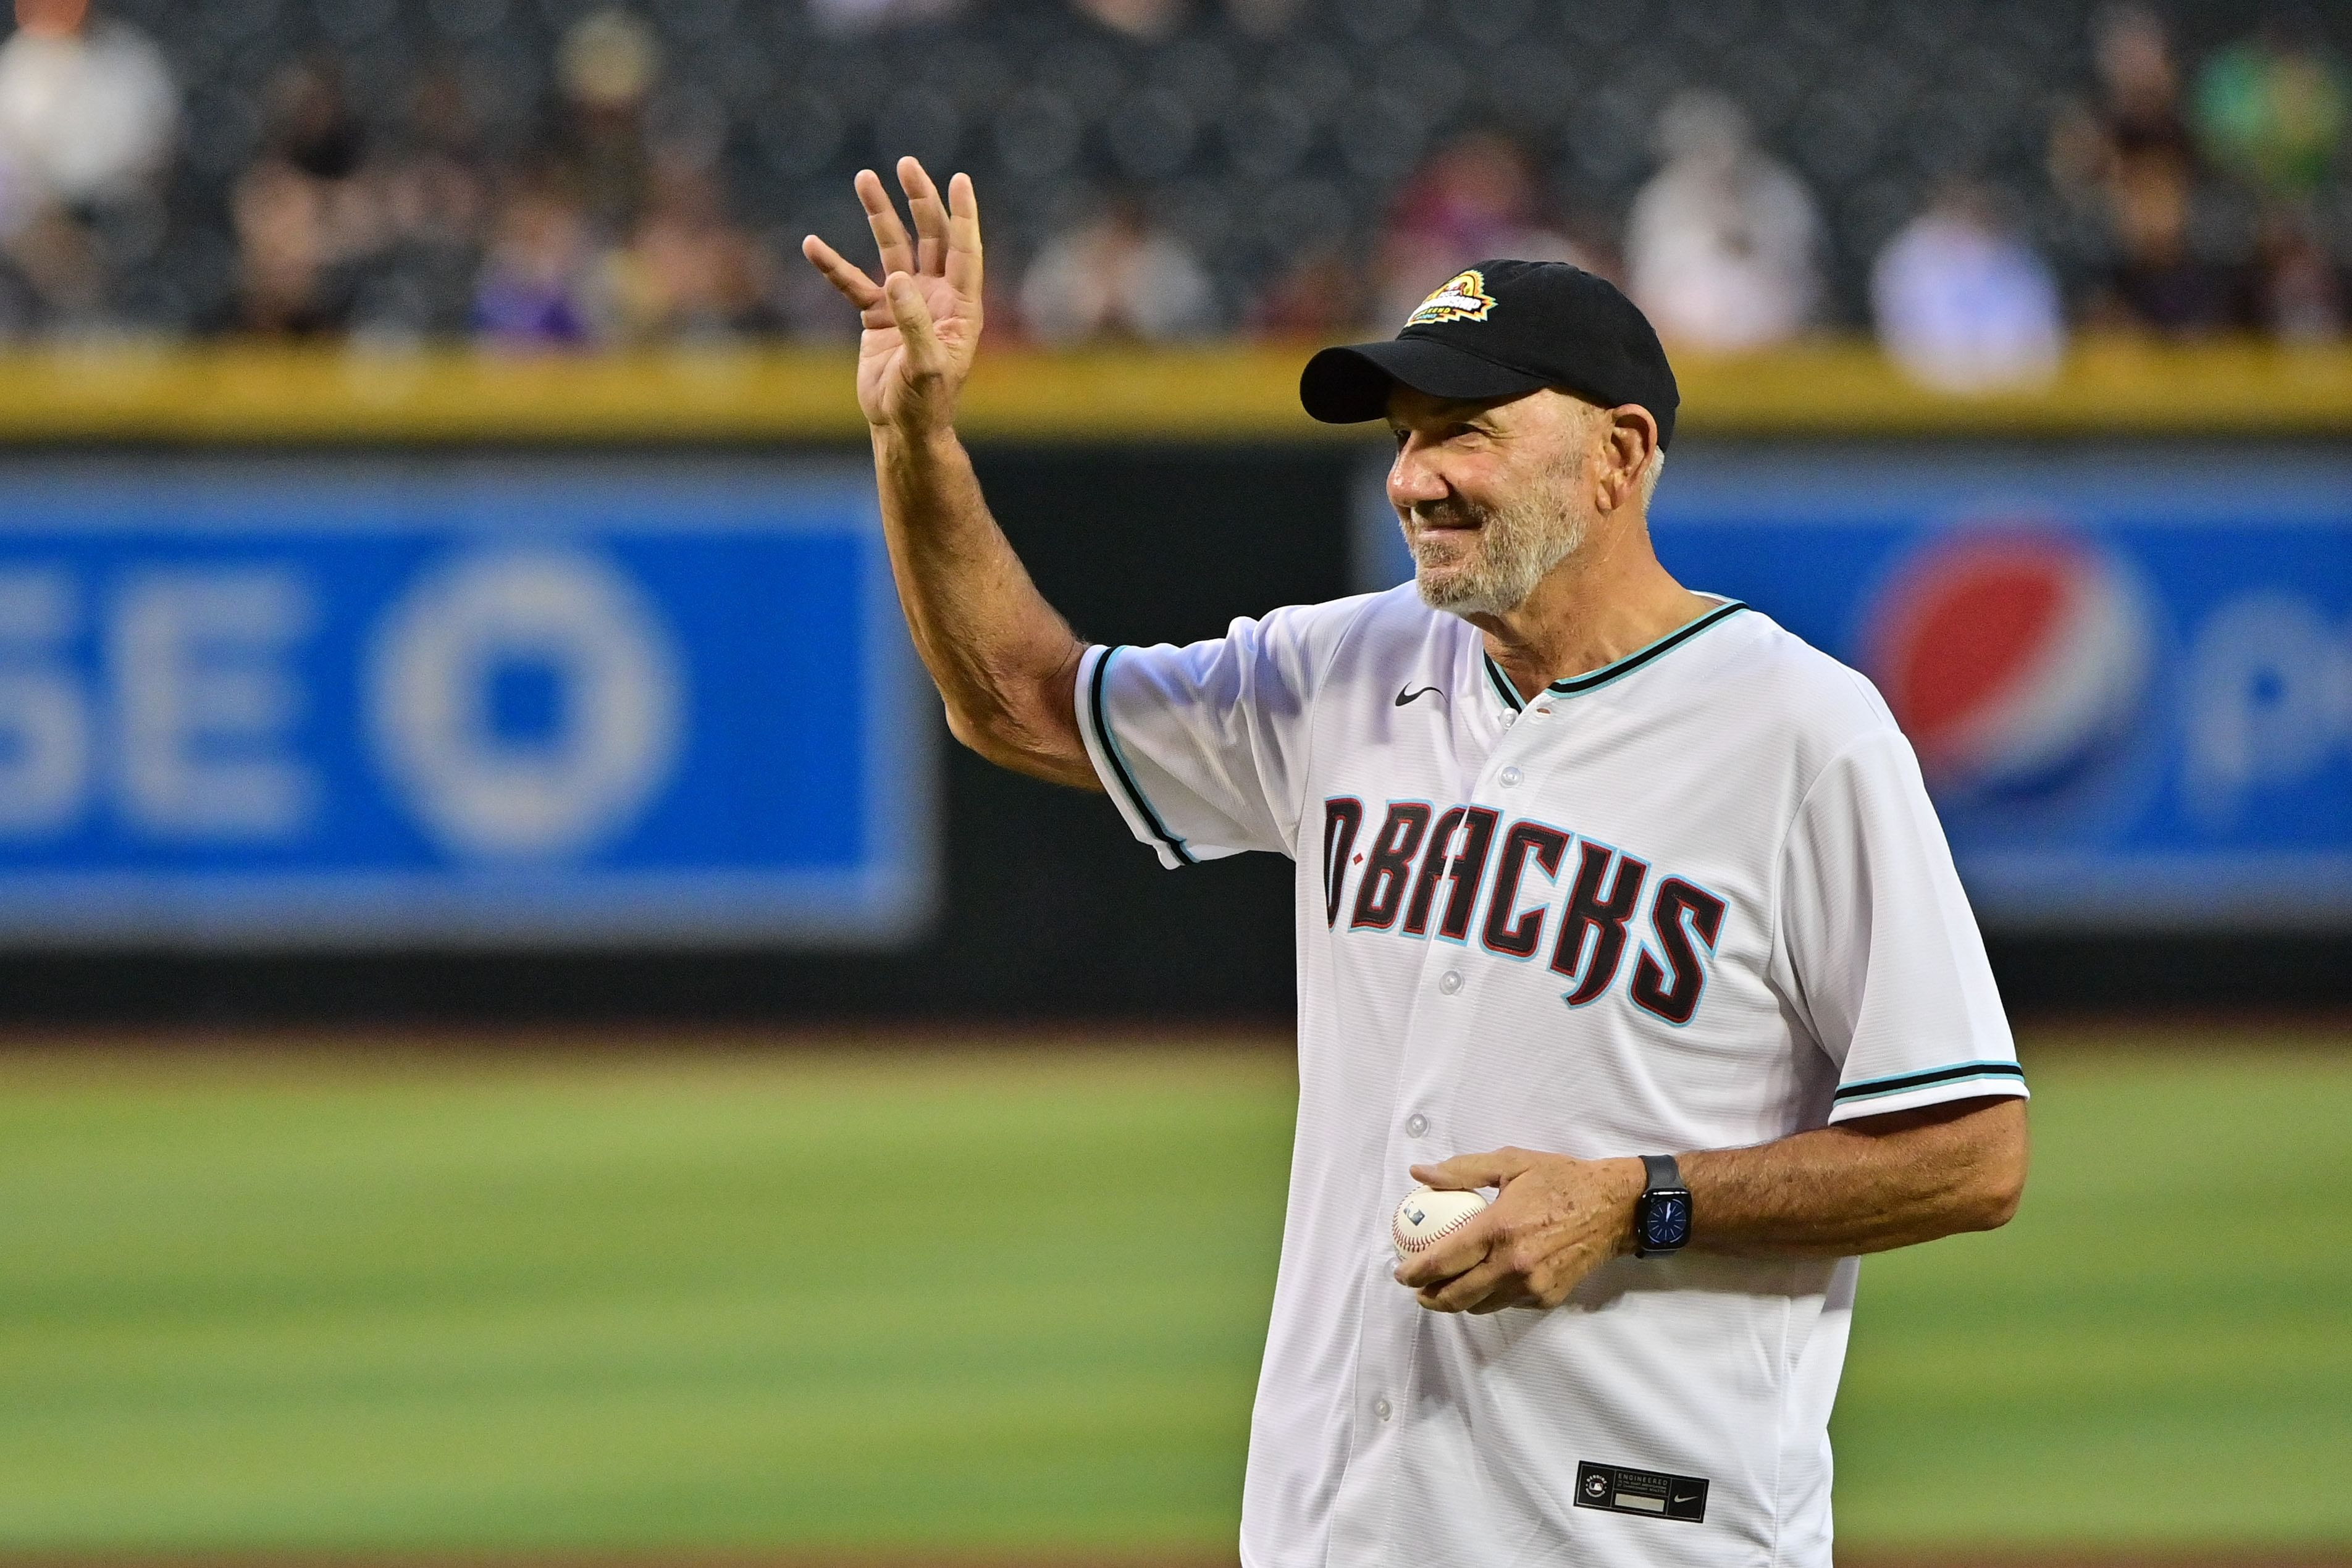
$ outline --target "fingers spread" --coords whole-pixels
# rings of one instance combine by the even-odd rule
[[[901,158],[897,169],[919,236],[918,261],[920,271],[927,276],[942,275],[950,243],[950,214],[938,189],[917,158],[910,156]]]
[[[878,175],[871,170],[861,170],[853,182],[877,246],[883,273],[911,272],[916,265],[915,251],[907,231]]]
[[[947,280],[961,298],[976,302],[981,296],[982,266],[980,220],[975,188],[969,175],[960,172],[951,177],[949,194],[948,250],[945,266]]]
[[[884,290],[819,236],[811,235],[804,238],[802,248],[804,256],[849,301],[863,312],[884,300]]]

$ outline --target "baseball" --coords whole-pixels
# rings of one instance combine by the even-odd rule
[[[1424,1186],[1413,1188],[1398,1206],[1392,1219],[1392,1241],[1400,1260],[1407,1260],[1426,1250],[1444,1237],[1454,1231],[1488,1206],[1488,1199],[1477,1191],[1433,1189]]]

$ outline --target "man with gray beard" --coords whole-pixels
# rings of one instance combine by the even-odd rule
[[[1585,536],[1585,519],[1571,497],[1572,475],[1555,473],[1535,476],[1522,493],[1490,507],[1456,497],[1409,508],[1399,515],[1423,599],[1430,607],[1459,614],[1505,615],[1525,602],[1540,580],[1580,549]],[[1454,547],[1466,538],[1477,540],[1476,552],[1463,559]],[[1663,451],[1654,456],[1645,474],[1653,480],[1663,463]]]
[[[1679,396],[1651,325],[1612,285],[1567,265],[1492,260],[1447,279],[1390,341],[1323,350],[1301,378],[1307,411],[1328,422],[1385,420],[1397,446],[1387,486],[1416,561],[1413,585],[1327,604],[1283,608],[1186,648],[1089,646],[1041,599],[987,510],[951,422],[981,337],[982,258],[976,194],[963,174],[943,194],[911,158],[899,163],[913,235],[872,171],[856,178],[885,271],[879,284],[813,235],[803,250],[863,315],[858,381],[903,606],[958,738],[1003,766],[1108,795],[1168,867],[1256,849],[1297,862],[1300,1104],[1282,1261],[1253,1424],[1240,1543],[1244,1568],[1556,1568],[1568,1563],[1828,1568],[1831,1548],[1829,1413],[1843,1360],[1860,1255],[2005,1223],[2025,1180],[2024,1083],[1982,946],[1910,749],[1870,684],[1742,604],[1683,588],[1653,552],[1646,518]],[[1496,1195],[1434,1235],[1392,1228],[1440,1211],[1413,1184]]]

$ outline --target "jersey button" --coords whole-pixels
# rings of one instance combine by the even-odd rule
[[[1394,1409],[1386,1396],[1376,1398],[1373,1406],[1374,1414],[1381,1422],[1387,1422],[1391,1418]]]
[[[1520,768],[1516,766],[1509,766],[1503,768],[1498,776],[1499,784],[1507,788],[1517,786],[1522,780],[1524,776]]]
[[[1442,975],[1438,983],[1439,988],[1443,994],[1449,996],[1456,994],[1462,988],[1465,979],[1459,972],[1449,970]]]
[[[1417,1139],[1423,1137],[1428,1130],[1429,1123],[1425,1115],[1416,1113],[1410,1116],[1405,1124],[1405,1129],[1409,1136]]]

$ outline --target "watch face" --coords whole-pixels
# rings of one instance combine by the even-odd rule
[[[1668,1249],[1683,1246],[1687,1239],[1691,1219],[1691,1208],[1687,1198],[1677,1195],[1658,1195],[1651,1198],[1644,1207],[1641,1228],[1643,1243],[1649,1248]]]

